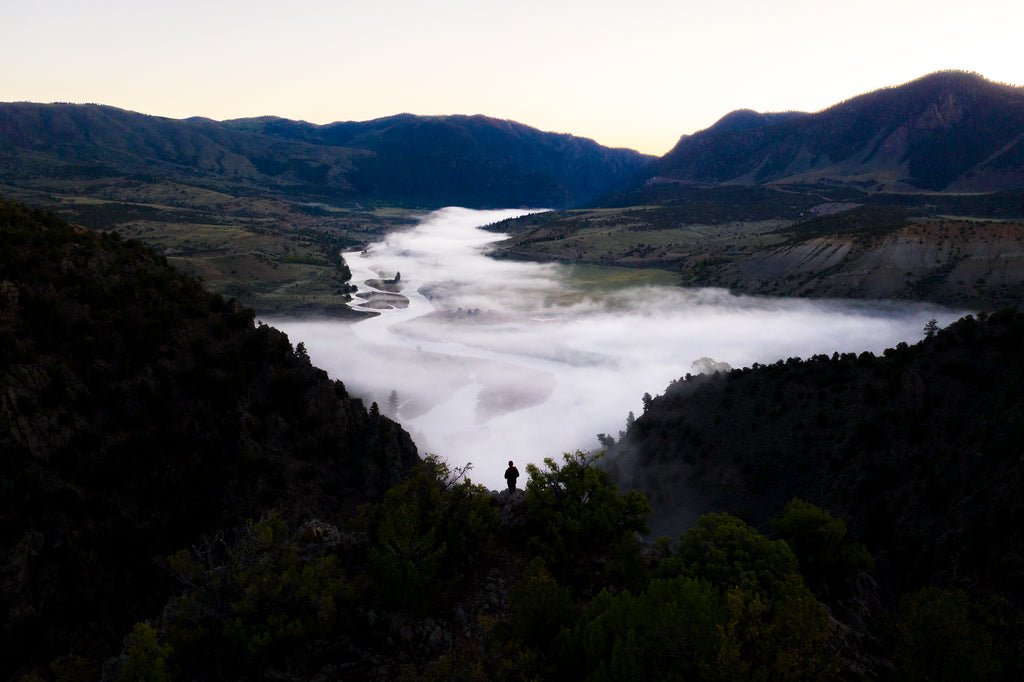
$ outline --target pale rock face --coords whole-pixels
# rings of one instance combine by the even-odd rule
[[[958,96],[952,93],[947,93],[940,100],[929,105],[915,123],[914,128],[922,130],[948,130],[963,122],[966,117],[967,107]]]
[[[1024,285],[1024,237],[1013,224],[995,223],[950,222],[912,224],[880,237],[844,235],[811,239],[794,245],[780,246],[753,254],[721,267],[718,276],[722,282],[743,281],[745,291],[760,291],[758,287],[782,286],[785,290],[772,293],[823,296],[842,296],[854,294],[867,297],[886,298],[906,297],[913,293],[937,301],[960,295],[981,294],[1004,287],[1015,288]],[[919,287],[928,282],[929,292],[920,293]]]

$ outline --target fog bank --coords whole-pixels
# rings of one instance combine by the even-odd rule
[[[368,306],[382,314],[360,322],[265,320],[288,333],[293,345],[303,341],[313,363],[344,382],[349,391],[397,419],[412,435],[422,454],[432,452],[456,466],[472,463],[471,480],[498,490],[507,461],[514,460],[525,478],[525,464],[568,451],[598,448],[597,433],[619,434],[630,411],[640,416],[643,393],[660,394],[671,380],[696,371],[693,363],[704,357],[736,367],[822,353],[871,351],[877,354],[901,341],[918,342],[925,322],[935,317],[943,327],[961,315],[925,304],[756,298],[730,295],[726,290],[647,287],[609,292],[586,291],[572,283],[567,266],[493,260],[484,254],[488,245],[504,237],[476,228],[525,211],[476,211],[451,207],[428,215],[415,229],[392,234],[363,253],[346,253],[346,260]],[[373,295],[365,282],[374,281],[385,293]]]

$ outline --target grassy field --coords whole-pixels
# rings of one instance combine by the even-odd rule
[[[567,267],[567,278],[571,286],[586,290],[610,291],[641,286],[674,286],[679,284],[679,274],[666,270],[651,268],[634,268],[588,264],[578,264]]]

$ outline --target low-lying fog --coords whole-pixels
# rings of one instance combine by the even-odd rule
[[[525,464],[578,449],[597,449],[599,432],[617,437],[631,411],[640,416],[643,393],[660,394],[672,380],[699,371],[694,362],[707,358],[736,367],[822,353],[871,351],[877,354],[901,341],[918,342],[926,322],[933,317],[944,327],[960,314],[920,304],[736,297],[723,290],[656,287],[587,291],[572,283],[568,266],[494,260],[485,255],[487,245],[503,237],[476,227],[524,213],[520,211],[476,211],[451,207],[428,215],[416,229],[393,234],[364,253],[345,254],[360,292],[368,291],[365,281],[401,278],[390,289],[402,288],[400,298],[388,293],[371,295],[368,303],[382,314],[361,322],[266,320],[287,333],[294,345],[303,341],[313,363],[344,382],[348,390],[398,420],[412,435],[421,453],[434,453],[457,467],[472,462],[471,480],[494,489],[504,488],[503,471],[511,458],[521,470],[520,487],[525,483]],[[404,297],[409,300],[406,308],[380,309]]]

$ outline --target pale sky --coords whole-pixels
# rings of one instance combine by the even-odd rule
[[[409,0],[187,0],[157,4],[124,0],[7,0],[0,13],[0,101],[100,103],[174,119],[198,115],[218,120],[271,114],[316,123],[370,119],[405,112],[417,114],[483,114],[661,156],[684,134],[701,130],[734,109],[817,111],[864,92],[905,82],[941,69],[971,70],[995,81],[1024,86],[1024,0],[873,0],[826,2],[819,0],[617,0],[437,0],[428,3]]]

